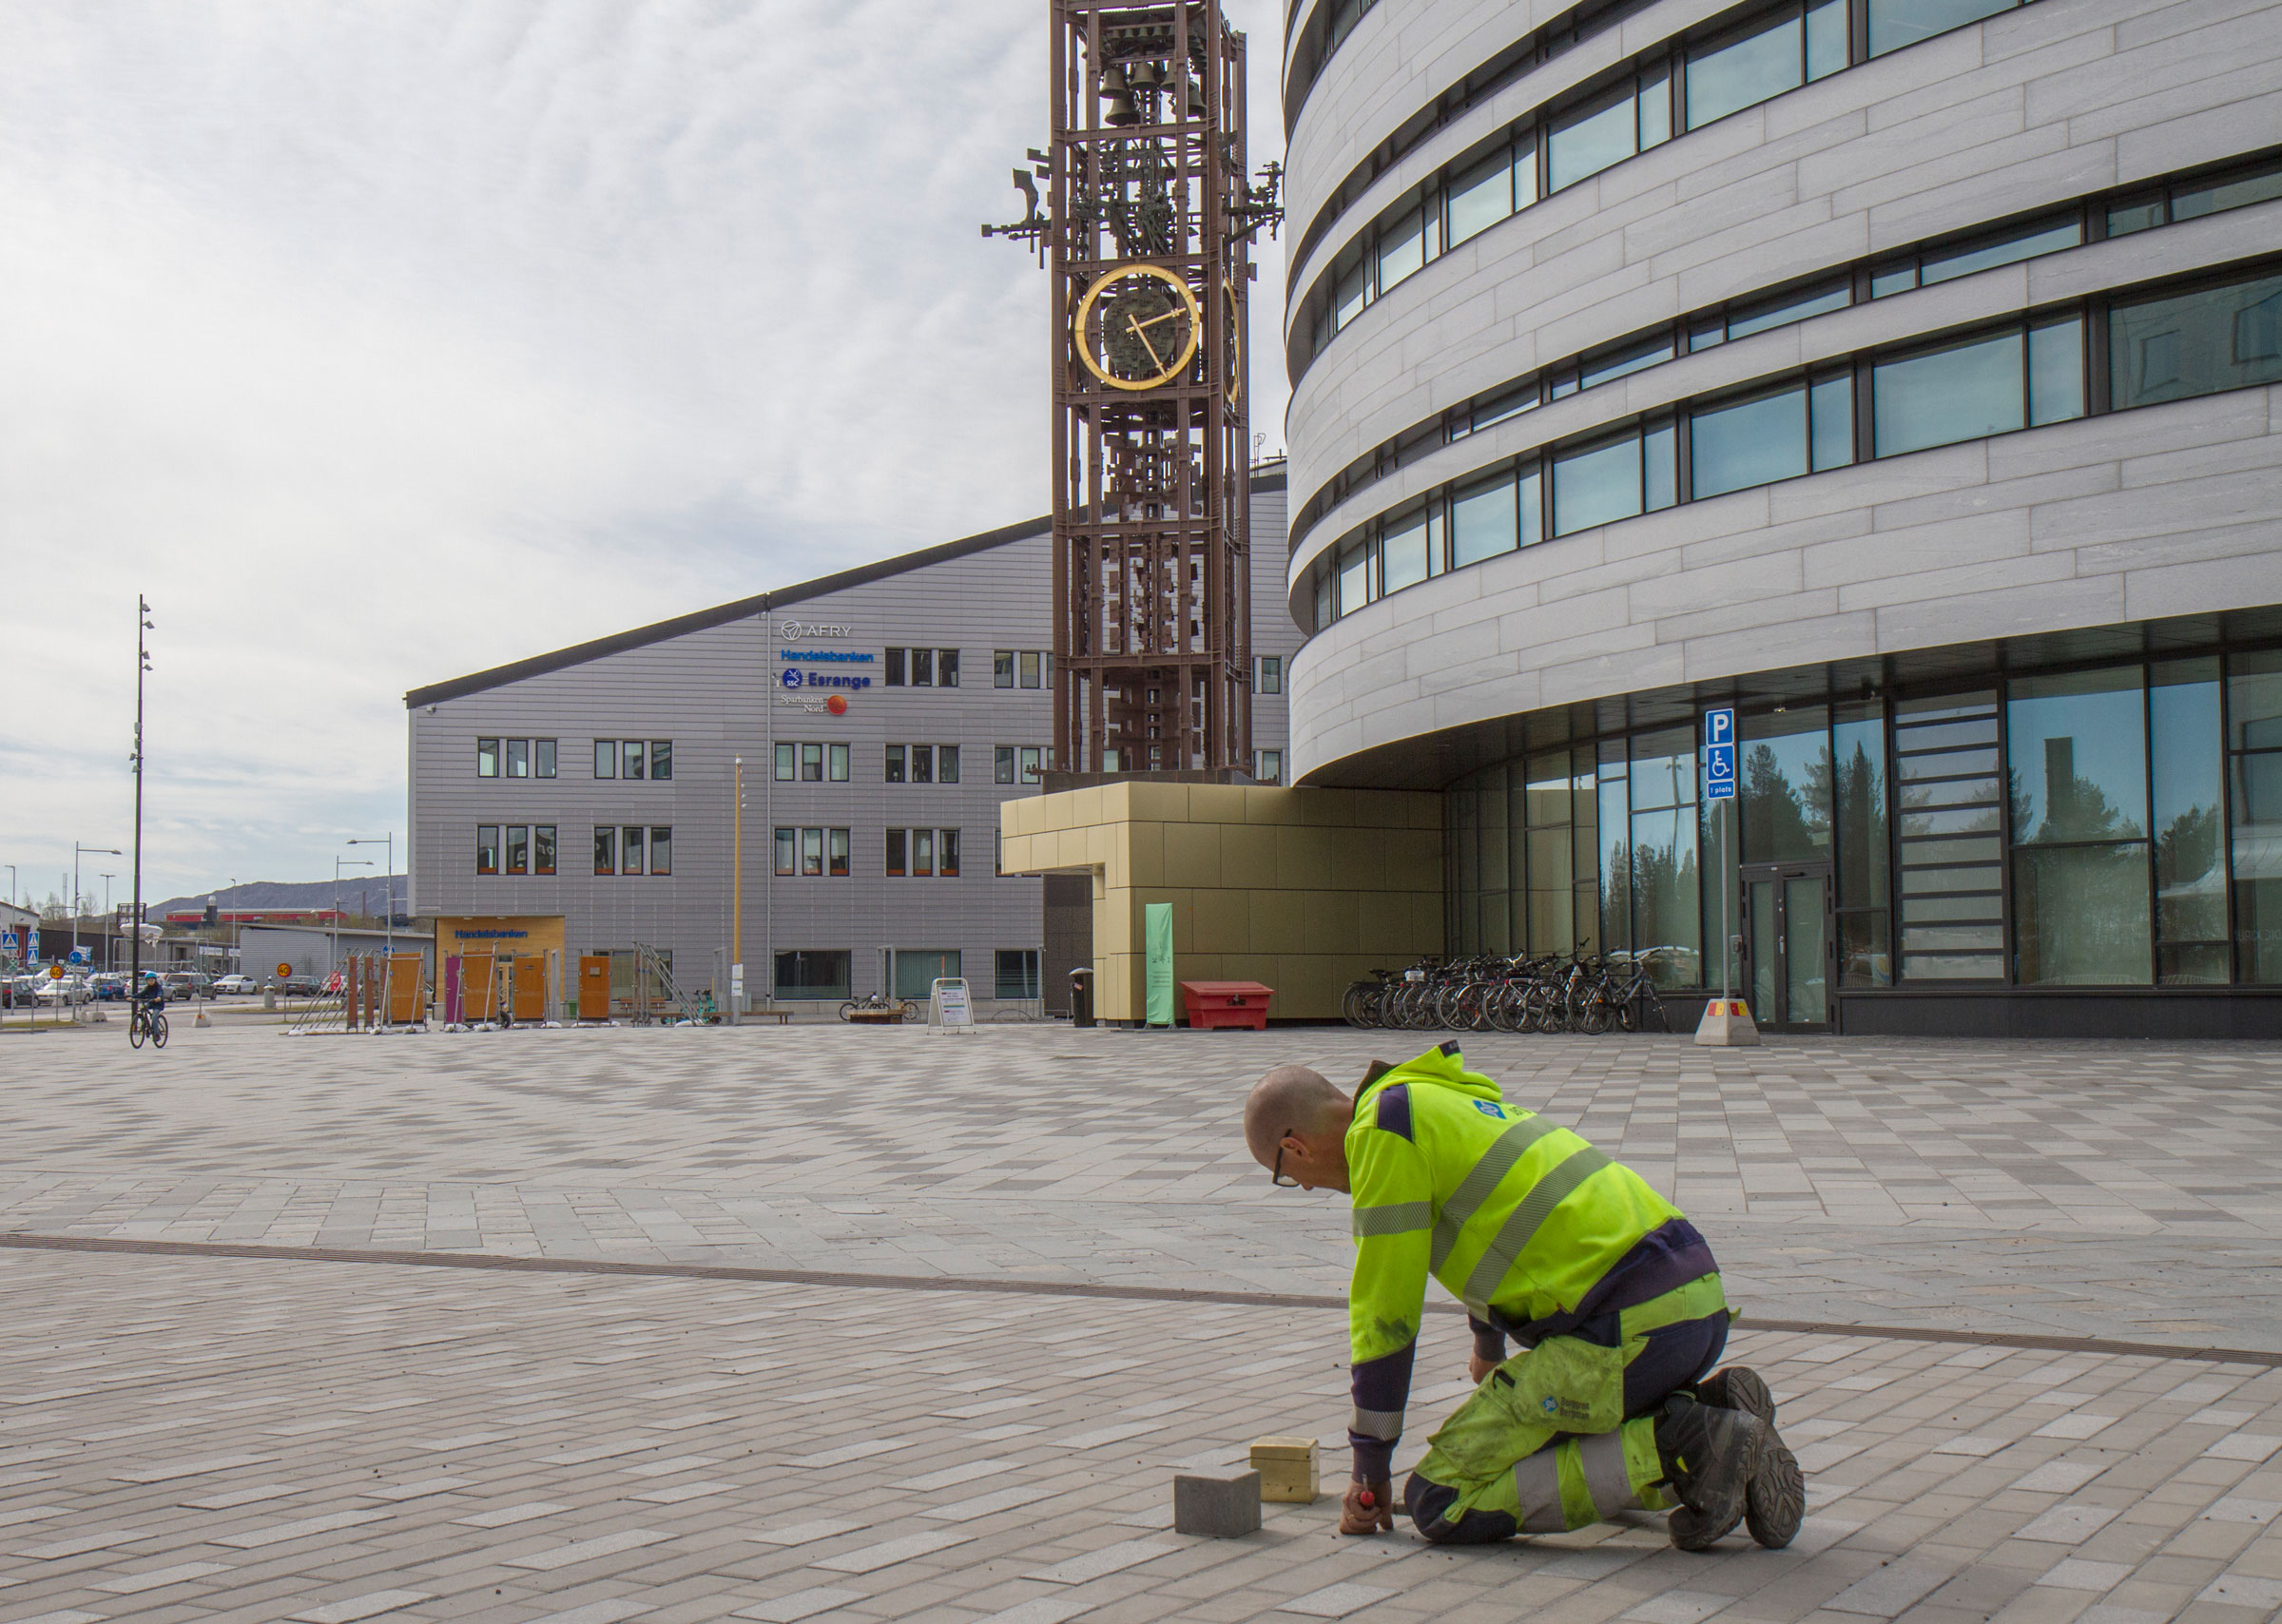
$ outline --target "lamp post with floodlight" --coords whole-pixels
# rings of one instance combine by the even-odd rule
[[[72,950],[74,963],[79,950],[79,926],[83,906],[80,891],[80,859],[85,855],[126,855],[118,848],[87,848],[75,841],[71,903],[73,918]]]
[[[139,985],[143,918],[142,888],[145,687],[145,676],[151,668],[145,633],[155,627],[147,618],[151,606],[138,594],[138,649],[137,707],[131,758],[135,778],[133,883],[133,918],[130,951],[130,986]]]
[[[331,973],[338,973],[338,938],[339,920],[338,883],[341,869],[345,866],[372,866],[370,860],[344,860],[337,856],[335,860],[336,869],[333,888]]]
[[[386,864],[384,870],[384,918],[385,952],[393,958],[393,829],[382,840],[363,839],[353,839],[344,842],[349,846],[383,843],[386,849]]]

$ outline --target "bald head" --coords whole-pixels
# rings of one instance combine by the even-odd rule
[[[1273,1069],[1257,1083],[1247,1098],[1245,1113],[1245,1131],[1248,1150],[1264,1167],[1271,1164],[1280,1138],[1293,1131],[1310,1138],[1336,1131],[1343,1133],[1353,1110],[1348,1097],[1321,1074],[1308,1068],[1293,1065]]]

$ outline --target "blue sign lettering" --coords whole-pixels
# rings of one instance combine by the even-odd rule
[[[1704,741],[1709,745],[1732,744],[1734,741],[1734,713],[1731,707],[1706,711],[1704,719]]]
[[[780,659],[788,662],[829,663],[873,663],[877,657],[872,653],[848,650],[825,649],[780,649]]]
[[[788,689],[797,688],[803,686],[803,673],[797,670],[788,669],[782,673],[780,680],[781,686]]]
[[[1732,744],[1707,745],[1705,764],[1706,799],[1712,801],[1732,800],[1736,794],[1735,770],[1735,747]]]

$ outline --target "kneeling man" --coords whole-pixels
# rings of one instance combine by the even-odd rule
[[[1402,1429],[1429,1273],[1467,1306],[1475,1339],[1469,1371],[1479,1387],[1440,1428],[1405,1487],[1403,1504],[1421,1534],[1433,1542],[1472,1543],[1581,1527],[1625,1509],[1668,1510],[1674,1545],[1704,1550],[1744,1521],[1760,1544],[1777,1548],[1794,1537],[1804,1509],[1801,1472],[1774,1432],[1772,1397],[1758,1375],[1739,1365],[1714,1373],[1731,1320],[1710,1247],[1686,1219],[1634,1173],[1544,1117],[1503,1104],[1497,1083],[1468,1070],[1452,1041],[1396,1068],[1374,1061],[1353,1100],[1312,1070],[1284,1066],[1265,1076],[1246,1102],[1247,1146],[1278,1185],[1349,1191],[1357,1253],[1350,1293],[1353,1471],[1340,1528],[1365,1535],[1393,1527],[1391,1459]]]

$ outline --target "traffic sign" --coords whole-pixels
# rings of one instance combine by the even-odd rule
[[[68,955],[68,961],[75,965],[85,965],[88,960],[87,951],[83,948],[74,948]]]
[[[277,966],[276,973],[280,978],[292,975],[292,966],[288,963],[281,963]]]
[[[18,934],[13,931],[0,932],[0,952],[15,953],[20,945]]]
[[[1709,801],[1732,800],[1736,794],[1736,769],[1734,733],[1734,713],[1731,707],[1707,711],[1704,720],[1705,754],[1705,794]]]

